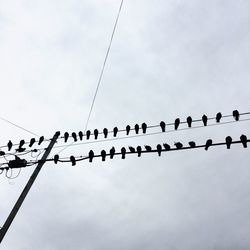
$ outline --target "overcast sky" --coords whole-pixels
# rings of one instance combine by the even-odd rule
[[[72,249],[77,250],[121,249],[152,250],[172,249],[237,250],[250,249],[250,168],[249,149],[243,149],[241,145],[234,145],[230,151],[223,147],[215,147],[208,150],[200,149],[164,153],[161,158],[154,154],[144,155],[140,158],[130,154],[125,161],[118,158],[104,162],[97,158],[92,165],[85,160],[73,167],[69,163],[61,163],[56,166],[52,163],[46,163],[2,243],[1,249],[36,250]],[[88,129],[119,128],[144,122],[151,126],[162,121],[171,122],[178,117],[183,121],[189,115],[198,120],[204,114],[212,117],[219,111],[226,115],[237,109],[241,112],[250,111],[250,14],[250,1],[246,0],[176,0],[162,1],[124,0],[123,6],[104,74],[89,123]],[[0,2],[0,79],[1,85],[0,116],[9,120],[37,134],[52,137],[55,131],[68,132],[84,130],[87,118],[120,3],[113,0],[60,0],[9,0]],[[222,142],[228,134],[238,141],[241,134],[249,135],[249,121],[210,127],[179,131],[172,133],[69,147],[59,156],[84,155],[91,149],[98,153],[111,147],[134,146],[148,144],[154,146],[159,143],[167,142],[172,145],[179,140],[186,145],[191,139],[202,144],[210,137],[215,142]],[[0,177],[0,225],[1,227],[35,167],[23,169],[18,179],[8,180],[3,173]],[[16,143],[21,139],[29,140],[32,135],[0,120],[0,145],[6,145],[9,139]]]

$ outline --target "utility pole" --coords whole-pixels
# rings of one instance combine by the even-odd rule
[[[22,192],[18,199],[16,203],[5,222],[3,226],[0,230],[0,243],[1,243],[11,224],[20,208],[24,200],[32,186],[46,160],[53,147],[57,140],[60,134],[60,132],[56,132],[51,141],[49,145],[46,149],[45,152],[42,157],[30,178]]]

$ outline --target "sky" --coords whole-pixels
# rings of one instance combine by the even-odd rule
[[[124,161],[119,155],[112,160],[95,159],[92,165],[85,160],[73,167],[69,162],[55,165],[51,162],[45,164],[2,243],[1,249],[37,250],[72,249],[98,250],[127,249],[139,250],[164,249],[244,250],[250,248],[249,232],[250,228],[250,192],[249,149],[234,144],[231,150],[222,147],[212,147],[207,151],[199,149],[163,153],[160,158],[155,154],[146,154],[139,158],[135,155],[128,155]],[[249,99],[250,61],[250,2],[246,0],[213,0],[209,1],[189,0],[150,1],[146,0],[124,0],[119,20],[106,66],[87,129],[120,128],[144,122],[153,126],[161,121],[172,122],[178,117],[183,121],[190,115],[195,119],[200,119],[203,114],[213,117],[218,112],[227,115],[237,108],[241,113],[250,111]],[[120,3],[113,0],[55,1],[8,0],[0,2],[0,79],[1,85],[0,116],[13,122],[36,134],[51,138],[56,131],[69,132],[84,130]],[[243,134],[249,136],[248,120],[227,124],[134,138],[72,146],[60,153],[60,157],[86,155],[91,148],[98,153],[103,149],[109,150],[113,145],[117,148],[149,144],[154,147],[159,143],[168,143],[173,146],[175,142],[181,141],[185,146],[191,139],[202,145],[210,137],[215,142],[222,142],[229,134],[235,141]],[[0,227],[3,224],[34,169],[24,168],[16,179],[7,179],[4,174],[0,175]],[[17,143],[22,139],[28,141],[33,135],[0,120],[0,145],[6,145],[9,139]],[[55,148],[51,155],[55,154],[62,148]]]

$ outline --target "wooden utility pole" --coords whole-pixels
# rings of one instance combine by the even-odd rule
[[[0,243],[1,243],[11,224],[20,208],[24,200],[32,186],[46,160],[60,134],[60,132],[56,132],[51,141],[49,145],[46,149],[45,152],[42,157],[34,171],[26,185],[18,199],[16,203],[5,222],[3,226],[0,230]]]

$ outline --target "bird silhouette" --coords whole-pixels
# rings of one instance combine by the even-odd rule
[[[247,136],[243,134],[242,134],[240,138],[241,141],[244,148],[247,148]]]
[[[59,155],[57,153],[55,156],[54,154],[54,159],[53,159],[55,164],[57,164],[59,159]]]
[[[192,117],[190,116],[188,116],[186,120],[187,120],[188,127],[190,128],[192,125]]]
[[[72,164],[72,166],[75,166],[76,164],[76,160],[74,156],[70,156],[70,160]]]
[[[183,146],[183,144],[179,142],[175,142],[174,145],[175,145],[177,149],[181,149]]]
[[[202,117],[202,119],[204,126],[207,126],[208,117],[204,114]]]
[[[29,147],[32,147],[35,142],[35,138],[31,138],[30,140]]]
[[[209,150],[208,149],[212,144],[212,139],[208,139],[206,142],[205,146],[205,150]]]
[[[99,132],[98,129],[95,129],[94,132],[94,139],[96,140],[98,137]]]
[[[162,148],[161,144],[159,144],[155,147],[157,148],[158,156],[161,156]]]
[[[38,145],[40,145],[44,140],[44,136],[42,136],[39,138]]]
[[[86,132],[86,139],[89,140],[90,138],[91,132],[92,131],[88,130]]]
[[[227,149],[230,149],[232,142],[232,137],[231,136],[227,136],[225,139],[227,147]]]
[[[174,123],[174,127],[176,131],[177,130],[180,124],[180,119],[178,118],[176,118]]]
[[[108,133],[108,129],[106,128],[103,129],[104,138],[107,138]]]
[[[74,140],[74,142],[77,142],[77,136],[75,132],[72,133],[72,137]]]
[[[147,124],[146,123],[142,123],[141,128],[142,126],[142,131],[145,135],[147,128]]]
[[[171,148],[169,144],[165,143],[163,145],[166,151],[170,150]]]
[[[135,153],[136,152],[134,147],[130,146],[129,145],[129,149],[131,153]]]
[[[94,151],[92,150],[90,150],[88,155],[89,159],[89,162],[92,162],[94,157]]]
[[[113,130],[113,136],[116,137],[118,132],[118,128],[116,127],[114,127]]]
[[[152,150],[151,146],[147,145],[144,145],[145,148],[147,152],[150,152]]]
[[[107,151],[103,150],[101,152],[102,161],[105,161],[106,157],[106,152]]]
[[[124,147],[121,148],[122,159],[125,159],[126,152],[126,148]]]
[[[67,132],[65,132],[64,135],[64,142],[66,143],[67,142],[69,137],[69,133]]]
[[[141,157],[142,150],[141,146],[137,146],[136,151],[137,149],[138,157]]]
[[[23,141],[22,139],[19,144],[19,148],[21,148],[25,143],[24,139]]]
[[[190,141],[189,144],[191,148],[195,148],[196,147],[196,143],[194,141]]]
[[[126,135],[130,135],[129,134],[131,128],[130,125],[127,125],[126,128]]]
[[[79,131],[78,136],[79,134],[79,138],[82,142],[83,136],[83,132],[81,131]]]
[[[0,156],[4,156],[5,154],[5,152],[4,151],[0,151]]]
[[[17,150],[15,151],[20,153],[25,151],[26,149],[27,148],[18,147],[20,148],[16,149]]]
[[[110,159],[114,159],[113,158],[115,154],[115,147],[112,147],[110,150]]]
[[[166,128],[166,123],[163,121],[161,121],[160,124],[160,126],[162,130],[162,132],[165,132]]]
[[[219,111],[216,115],[216,122],[219,123],[222,117],[222,115]]]
[[[139,132],[139,125],[137,124],[135,124],[134,130],[135,128],[135,133],[138,134]]]
[[[234,110],[232,114],[233,114],[233,118],[234,117],[236,121],[240,121],[239,120],[240,115],[238,110]]]

